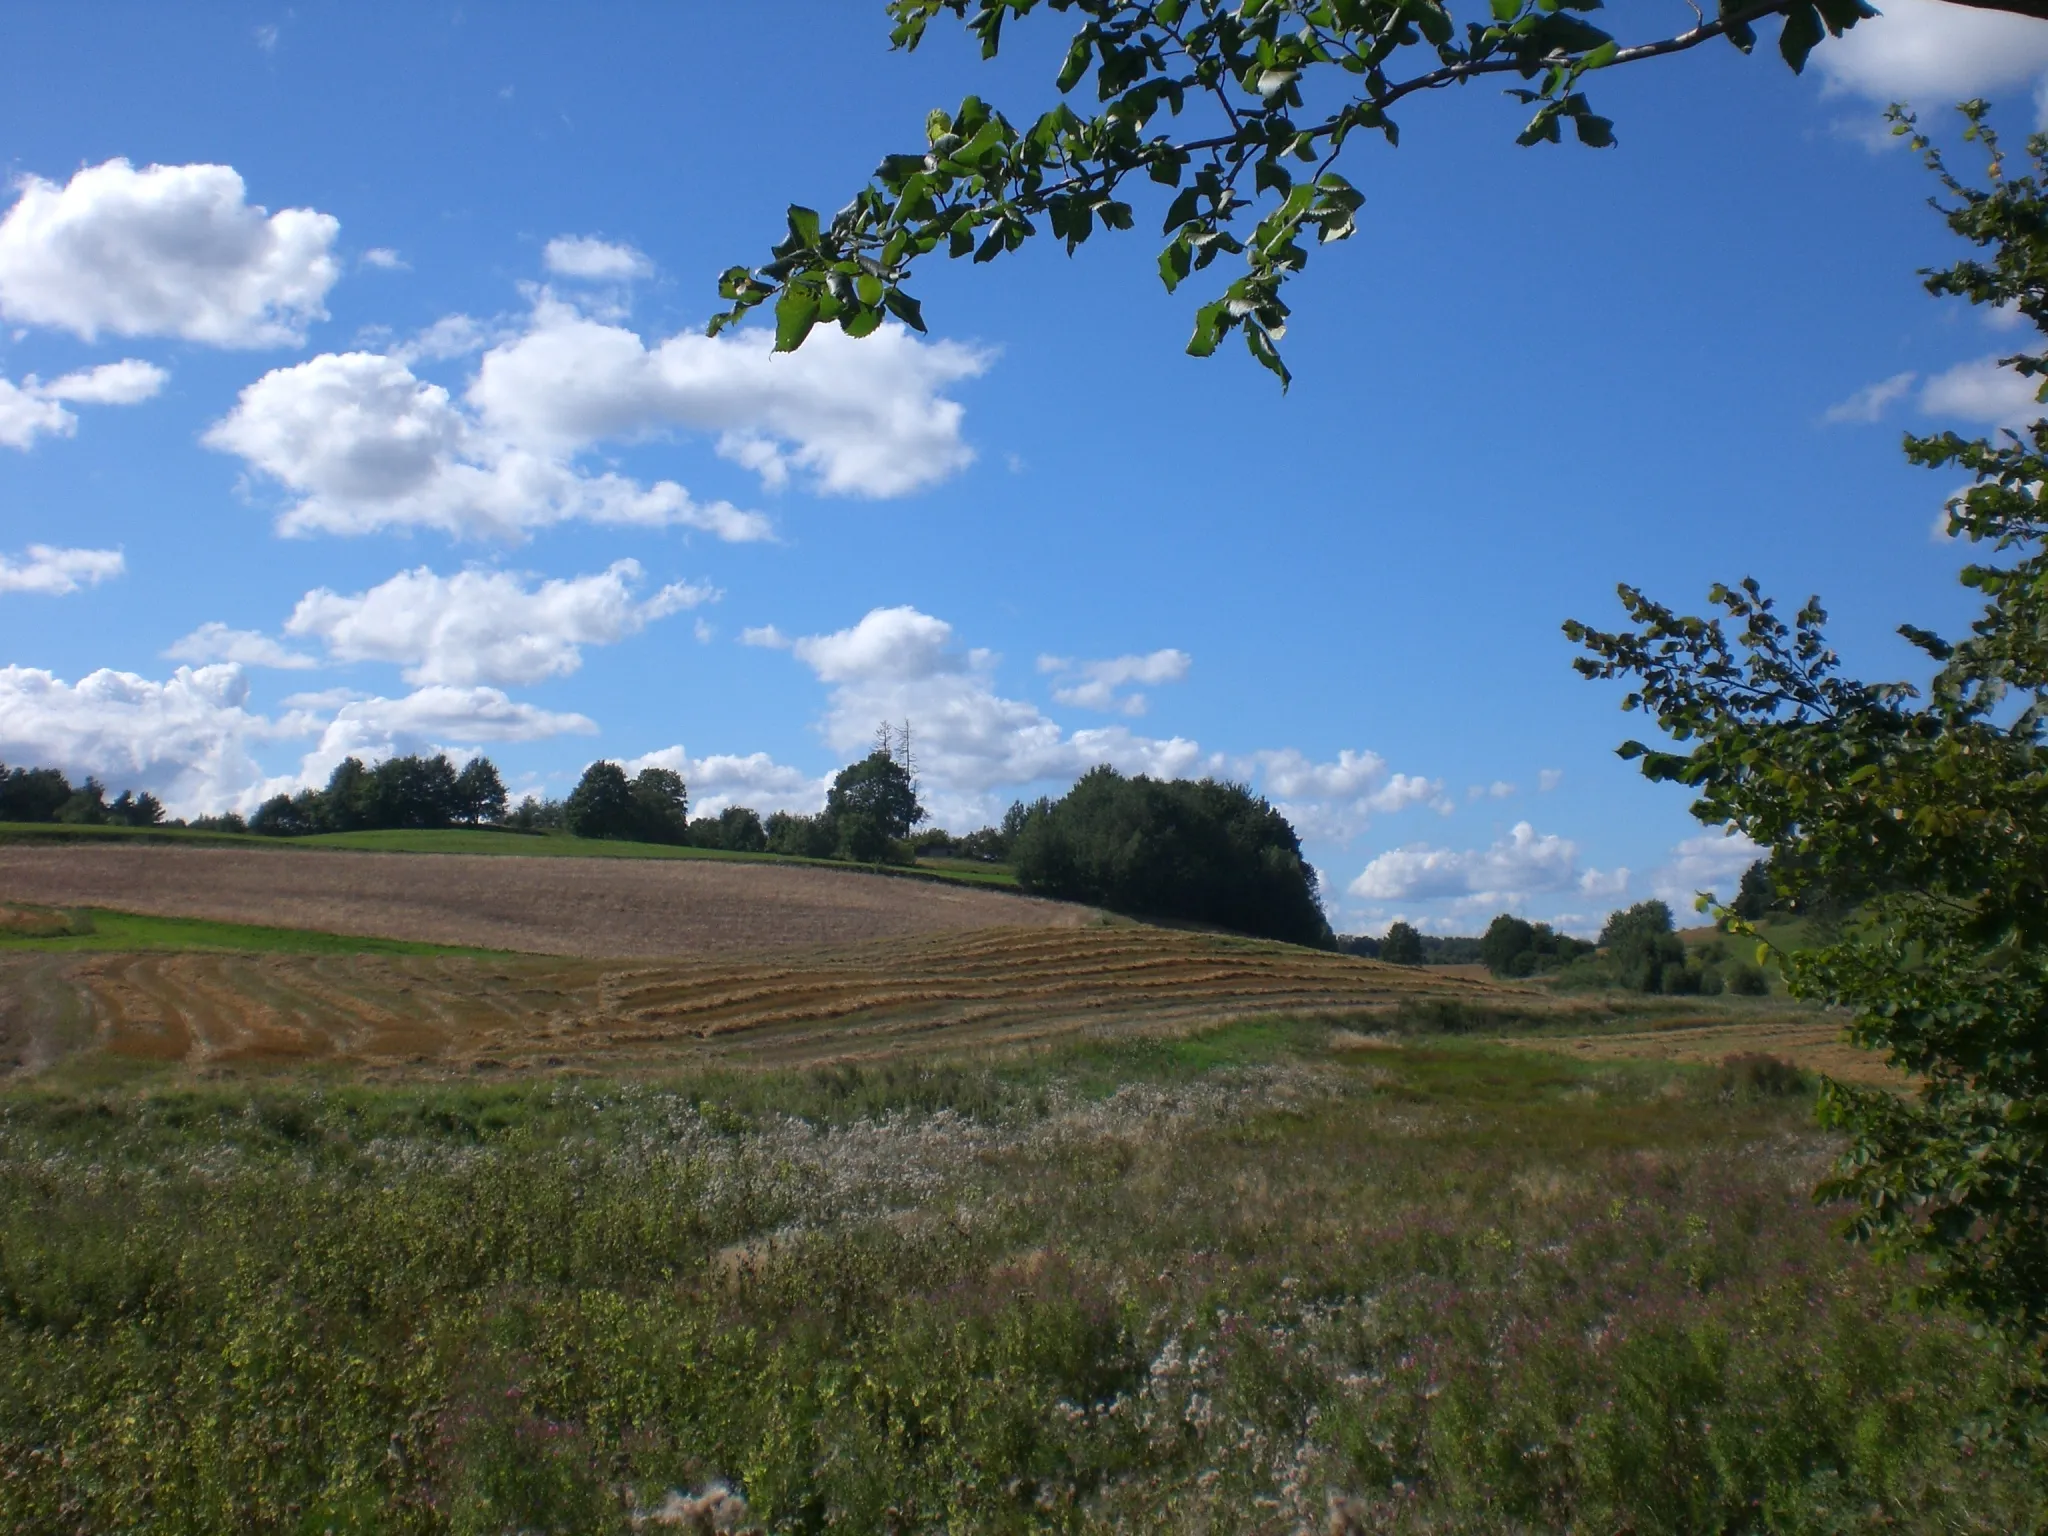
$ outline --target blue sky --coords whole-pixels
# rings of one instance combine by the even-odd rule
[[[890,53],[879,5],[791,4],[758,36],[709,7],[21,7],[9,20],[16,75],[0,111],[0,711],[0,756],[153,789],[187,815],[321,780],[345,752],[488,751],[518,788],[560,794],[595,756],[681,767],[700,807],[810,808],[883,717],[912,723],[930,807],[962,831],[1091,764],[1247,779],[1295,816],[1342,930],[1378,930],[1394,917],[1470,932],[1503,907],[1584,929],[1620,902],[1731,883],[1746,856],[1616,759],[1618,693],[1575,678],[1561,619],[1614,620],[1617,580],[1693,604],[1711,581],[1752,573],[1789,600],[1822,592],[1852,668],[1910,672],[1896,623],[1960,624],[1955,553],[1930,534],[1949,485],[1902,464],[1904,427],[1984,428],[2026,407],[1992,360],[2014,340],[1963,307],[1928,300],[1913,274],[1952,255],[1917,163],[1878,134],[1881,103],[1995,93],[2013,132],[2033,126],[2048,25],[1898,0],[1884,18],[1821,50],[1805,78],[1720,46],[1600,81],[1619,148],[1516,150],[1517,108],[1485,88],[1413,102],[1398,152],[1361,144],[1346,169],[1368,198],[1355,239],[1324,250],[1294,290],[1288,395],[1232,346],[1206,364],[1182,356],[1197,288],[1162,292],[1147,234],[922,274],[930,337],[826,338],[778,360],[758,334],[703,340],[719,269],[763,255],[790,200],[837,207],[884,152],[917,144],[926,110],[974,90],[1021,116],[1045,103],[1061,18],[1034,18],[992,67],[943,29],[915,57]],[[1631,27],[1679,29],[1687,9],[1629,6]]]

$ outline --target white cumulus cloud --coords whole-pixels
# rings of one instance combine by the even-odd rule
[[[1134,684],[1150,686],[1179,682],[1187,676],[1192,658],[1181,650],[1169,648],[1142,655],[1127,655],[1101,660],[1075,660],[1052,656],[1039,657],[1039,671],[1072,679],[1054,688],[1055,700],[1079,708],[1137,716],[1146,712],[1147,700],[1143,692],[1120,692]]]
[[[242,666],[294,670],[310,669],[318,665],[317,658],[293,651],[273,638],[256,631],[233,629],[219,621],[209,621],[174,643],[163,654],[169,659],[195,663],[231,662]]]
[[[1539,834],[1528,821],[1515,824],[1508,836],[1483,849],[1460,850],[1413,844],[1384,852],[1372,860],[1348,888],[1351,896],[1371,901],[1423,900],[1461,898],[1482,902],[1519,900],[1534,895],[1573,890],[1591,892],[1614,885],[1613,874],[1580,870],[1576,844],[1556,834]]]
[[[119,550],[56,547],[43,544],[31,544],[21,558],[13,559],[0,554],[0,593],[21,592],[63,596],[124,574],[125,558]]]
[[[133,358],[63,375],[47,383],[30,374],[19,385],[0,377],[0,445],[26,449],[41,435],[69,436],[76,431],[77,417],[64,407],[64,402],[121,405],[138,403],[157,394],[170,375],[155,365]]]
[[[893,323],[858,341],[822,327],[799,352],[777,355],[767,334],[748,330],[715,338],[684,332],[649,347],[634,331],[589,317],[544,293],[525,333],[486,352],[467,397],[494,432],[539,451],[567,454],[600,440],[638,438],[677,428],[718,434],[718,450],[779,487],[799,471],[819,493],[889,498],[927,487],[964,468],[974,458],[960,431],[964,408],[940,392],[987,369],[987,355],[952,342],[923,342]]]
[[[1732,900],[1743,872],[1756,860],[1767,856],[1768,851],[1738,831],[1716,830],[1680,841],[1672,850],[1666,862],[1650,874],[1649,881],[1653,894],[1666,901],[1681,918],[1692,909],[1698,893],[1709,890],[1725,901]]]
[[[1841,38],[1825,41],[1813,56],[1831,91],[1854,93],[1881,103],[1904,98],[1933,107],[2029,82],[2048,69],[2048,22],[1936,0],[1884,0],[1879,17],[1862,21]]]
[[[147,789],[159,794],[173,814],[192,814],[236,804],[249,809],[264,780],[249,746],[280,734],[279,725],[247,710],[247,681],[239,666],[219,665],[178,669],[170,679],[158,681],[104,668],[69,684],[40,668],[0,667],[0,760],[57,767],[76,777],[92,773],[114,789]]]
[[[810,775],[798,768],[777,762],[764,751],[744,755],[716,754],[692,759],[679,744],[624,761],[623,766],[630,775],[650,766],[678,772],[687,783],[692,816],[715,816],[731,805],[745,805],[765,815],[778,810],[812,815],[822,808],[833,775]]]
[[[484,431],[439,385],[423,382],[395,357],[360,352],[324,355],[265,375],[243,390],[234,410],[205,434],[208,446],[236,454],[298,497],[278,518],[280,532],[357,534],[416,525],[460,535],[514,539],[534,528],[576,519],[600,523],[701,528],[731,541],[767,537],[767,520],[724,503],[699,504],[672,480],[645,486],[614,473],[586,474],[559,457],[537,452]]]
[[[819,493],[887,497],[922,489],[963,468],[974,456],[960,435],[963,408],[941,391],[985,369],[984,355],[948,342],[924,343],[895,326],[858,341],[823,331],[797,355],[777,356],[765,334],[677,335],[650,347],[632,330],[598,320],[542,292],[524,329],[487,347],[461,399],[412,373],[413,361],[465,352],[482,340],[482,327],[457,316],[391,352],[329,353],[266,374],[244,389],[233,411],[206,434],[207,445],[237,455],[292,494],[278,524],[283,533],[365,533],[387,528],[434,527],[455,535],[507,538],[563,521],[695,527],[735,542],[769,537],[768,520],[724,502],[699,503],[672,480],[646,485],[614,472],[580,468],[579,457],[602,443],[641,440],[679,429],[714,434],[720,452],[752,467],[773,487],[800,471]]]
[[[25,450],[40,436],[67,436],[76,430],[77,418],[56,401],[45,399],[35,392],[33,377],[29,381],[29,388],[22,387],[0,377],[0,445]]]
[[[560,236],[549,241],[543,250],[543,264],[548,271],[560,276],[589,281],[623,281],[648,277],[653,273],[653,262],[634,247],[587,236]]]
[[[513,573],[471,569],[444,578],[425,566],[400,573],[367,592],[345,596],[323,587],[302,598],[284,627],[290,635],[319,638],[336,661],[380,660],[402,666],[406,680],[416,684],[529,683],[574,672],[581,664],[581,646],[611,644],[636,633],[652,620],[714,600],[718,592],[707,586],[673,582],[643,600],[634,593],[643,572],[639,563],[627,558],[600,573],[531,584]]]
[[[248,202],[243,178],[230,166],[199,164],[135,168],[123,158],[80,170],[64,186],[37,176],[23,177],[16,202],[0,220],[0,314],[13,321],[63,329],[93,341],[101,334],[171,336],[228,348],[302,344],[308,324],[326,317],[324,298],[340,273],[332,249],[340,224],[329,214],[290,208],[273,215]]]
[[[846,630],[791,639],[770,626],[743,632],[743,643],[789,650],[830,687],[821,733],[843,761],[868,751],[879,721],[911,726],[913,752],[927,804],[938,821],[959,830],[983,824],[1028,785],[1058,786],[1101,764],[1157,778],[1234,777],[1257,782],[1305,836],[1345,836],[1372,813],[1443,800],[1442,782],[1391,772],[1379,754],[1347,750],[1330,762],[1318,762],[1292,748],[1230,759],[1187,738],[1142,736],[1122,724],[1067,730],[1032,703],[1003,696],[995,680],[998,658],[991,651],[960,646],[952,624],[908,606],[873,609]],[[1185,669],[1183,660],[1149,663],[1160,674]]]
[[[1994,426],[2020,426],[2043,416],[2044,408],[2036,399],[2038,384],[1999,364],[1994,356],[1959,364],[1926,380],[1920,394],[1920,405],[1929,412]]]

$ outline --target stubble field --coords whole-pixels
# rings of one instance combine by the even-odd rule
[[[1496,1024],[1500,988],[1271,943],[1136,925],[1058,929],[1004,928],[747,957],[654,963],[527,957],[169,953],[0,954],[0,1067],[35,1072],[74,1053],[208,1070],[338,1066],[381,1076],[534,1069],[622,1071],[718,1064],[782,1065],[1030,1045],[1077,1032],[1177,1033],[1260,1014],[1379,1016],[1430,1005]],[[1568,1017],[1542,1000],[1513,998],[1517,1006]]]
[[[570,858],[25,842],[0,845],[0,898],[59,907],[95,907],[543,954],[609,958],[675,958],[897,939],[991,927],[1076,927],[1097,916],[1087,908],[954,884],[794,865],[699,859]]]
[[[2048,1521],[2038,1446],[1990,1432],[2016,1378],[1994,1343],[1902,1305],[1903,1276],[1848,1245],[1809,1192],[1836,1152],[1799,1072],[1718,1065],[1719,1053],[1839,1051],[1832,1020],[1767,1000],[1589,999],[903,881],[778,869],[830,885],[694,883],[628,862],[240,852],[222,863],[103,863],[69,847],[0,896],[136,901],[138,870],[180,922],[19,909],[0,948],[0,1528],[30,1532],[640,1533],[648,1530],[1381,1533],[2014,1531]],[[696,947],[606,957],[606,922],[576,908],[595,881],[636,942]],[[542,932],[558,953],[413,952]],[[374,930],[382,942],[218,924],[249,918]],[[820,943],[832,896],[879,933]],[[753,891],[743,920],[709,908]]]

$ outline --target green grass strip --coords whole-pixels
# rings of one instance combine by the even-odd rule
[[[356,936],[309,930],[148,915],[93,908],[81,909],[91,920],[89,932],[45,937],[0,936],[0,952],[141,951],[227,951],[300,954],[379,954],[496,956],[510,952],[386,938]]]

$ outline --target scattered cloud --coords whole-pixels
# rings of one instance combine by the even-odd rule
[[[934,815],[948,825],[977,826],[1001,809],[995,790],[1073,778],[1099,763],[1110,763],[1124,771],[1166,777],[1225,771],[1224,761],[1182,738],[1157,739],[1136,735],[1122,725],[1066,732],[1031,703],[1004,697],[995,689],[995,653],[956,646],[951,624],[907,606],[872,610],[849,629],[786,641],[789,650],[832,688],[821,729],[827,743],[843,758],[865,749],[879,720],[910,722],[917,765]]]
[[[434,527],[452,535],[516,539],[535,527],[579,519],[598,523],[699,528],[729,540],[761,539],[770,533],[766,519],[723,502],[698,503],[671,480],[646,486],[611,472],[591,474],[487,432],[439,386],[421,381],[394,357],[368,353],[328,354],[266,374],[243,391],[234,410],[205,434],[206,445],[238,455],[298,497],[277,517],[280,532],[357,534],[413,526]]]
[[[543,250],[543,264],[548,271],[559,276],[586,281],[627,281],[651,276],[654,269],[652,261],[630,245],[612,243],[588,236],[560,236],[549,241]]]
[[[171,336],[222,347],[302,345],[308,324],[326,318],[324,299],[340,272],[332,251],[339,220],[310,209],[286,209],[274,215],[247,201],[245,183],[232,167],[221,165],[151,165],[139,171],[123,158],[79,170],[64,186],[34,175],[21,178],[17,200],[0,221],[0,314],[15,322],[65,329],[91,342],[103,332],[126,336]]]
[[[0,445],[26,449],[41,435],[69,436],[75,432],[78,420],[63,403],[125,405],[138,403],[154,396],[168,379],[168,373],[152,364],[131,358],[64,375],[47,383],[30,374],[19,385],[0,377]]]
[[[130,405],[145,401],[157,395],[170,377],[166,370],[143,360],[125,359],[64,375],[47,384],[33,386],[43,398],[85,404]]]
[[[793,644],[775,625],[744,627],[740,635],[740,643],[752,647],[782,650],[789,650]]]
[[[1701,891],[1712,891],[1725,900],[1732,899],[1743,872],[1757,859],[1765,857],[1769,851],[1733,829],[1705,833],[1679,842],[1663,865],[1650,873],[1648,880],[1652,893],[1669,904],[1682,922]]]
[[[1334,762],[1319,762],[1294,749],[1270,750],[1233,760],[1185,738],[1143,736],[1120,724],[1068,731],[1031,703],[1006,697],[997,689],[995,653],[960,646],[950,623],[909,606],[873,609],[856,624],[836,632],[790,639],[771,627],[744,631],[743,643],[788,650],[830,688],[820,733],[842,760],[867,749],[878,721],[907,722],[928,806],[942,823],[962,830],[990,820],[1025,786],[1066,783],[1100,763],[1160,778],[1211,776],[1255,780],[1305,836],[1348,836],[1373,813],[1446,802],[1441,782],[1391,772],[1376,753],[1344,750]],[[1185,663],[1155,662],[1161,674]]]
[[[399,698],[372,697],[343,703],[322,731],[319,743],[303,760],[299,783],[323,783],[335,764],[351,754],[372,761],[411,752],[447,751],[458,758],[480,744],[540,740],[562,735],[595,733],[597,724],[579,713],[549,711],[511,698],[497,687],[462,687],[436,683]]]
[[[482,337],[477,322],[457,316],[392,352],[329,353],[268,373],[244,389],[233,411],[206,434],[207,445],[237,455],[293,495],[277,520],[282,533],[364,533],[387,528],[434,527],[455,535],[509,538],[561,521],[695,527],[730,541],[761,540],[771,534],[767,518],[723,503],[699,503],[672,480],[646,485],[612,471],[585,471],[575,460],[600,442],[635,440],[679,428],[716,433],[720,452],[748,463],[773,487],[800,468],[819,492],[883,497],[908,493],[953,473],[973,458],[958,432],[963,408],[936,391],[985,367],[983,356],[950,343],[921,343],[894,326],[859,341],[823,331],[799,354],[779,358],[765,335],[675,336],[649,349],[633,331],[595,320],[543,292],[525,329],[487,349],[462,399],[413,375],[411,361],[469,351]]]
[[[263,24],[253,28],[253,38],[257,47],[263,52],[274,52],[280,39],[280,28],[274,24]]]
[[[70,685],[43,669],[0,667],[0,760],[46,764],[76,776],[94,774],[113,788],[150,789],[162,797],[172,814],[194,814],[234,803],[248,808],[264,779],[249,746],[278,735],[278,725],[246,709],[247,682],[239,666],[179,667],[170,679],[159,681],[103,668]]]
[[[715,338],[684,332],[649,347],[631,330],[592,318],[542,292],[525,333],[486,352],[467,398],[491,430],[537,451],[568,454],[597,441],[641,438],[677,428],[717,434],[718,452],[758,474],[774,490],[800,472],[818,493],[886,499],[928,487],[965,468],[974,456],[960,436],[963,407],[940,392],[987,369],[989,355],[951,342],[922,342],[894,323],[859,341],[822,327],[798,353],[776,354],[767,333],[751,329]]]
[[[718,754],[691,759],[679,744],[624,761],[623,766],[632,775],[647,767],[661,767],[680,773],[688,787],[692,815],[715,816],[731,805],[746,805],[765,815],[778,810],[810,815],[822,808],[833,775],[811,776],[760,751],[743,756]]]
[[[364,251],[360,259],[364,266],[387,271],[402,271],[409,270],[409,266],[395,249],[381,247],[374,247]]]
[[[1039,672],[1070,679],[1054,688],[1054,699],[1069,706],[1136,717],[1145,714],[1148,704],[1144,692],[1119,692],[1135,684],[1154,686],[1183,681],[1191,665],[1191,657],[1183,651],[1169,648],[1142,655],[1128,655],[1102,660],[1076,660],[1046,655],[1038,659]]]
[[[218,621],[209,621],[171,645],[163,654],[168,659],[201,664],[231,661],[242,666],[294,670],[310,669],[319,665],[317,658],[293,651],[275,639],[257,631],[233,629]]]
[[[1920,393],[1920,405],[1929,412],[1995,426],[2021,426],[2044,414],[2036,395],[2038,384],[2001,365],[1996,357],[1986,357],[1957,365],[1927,380]]]
[[[1513,903],[1537,895],[1577,890],[1585,894],[1611,894],[1626,887],[1628,871],[1580,870],[1576,844],[1556,834],[1539,834],[1527,821],[1516,824],[1507,836],[1484,849],[1455,850],[1416,843],[1375,856],[1347,889],[1350,896],[1375,902],[1452,899],[1465,901],[1476,911],[1488,905]]]
[[[0,445],[26,450],[41,436],[68,436],[76,430],[77,418],[59,403],[44,398],[35,392],[34,379],[30,379],[26,388],[0,377]]]
[[[718,591],[708,586],[672,582],[644,600],[634,594],[644,571],[637,561],[626,558],[601,573],[528,585],[526,579],[508,572],[471,569],[444,578],[425,566],[398,574],[366,592],[347,597],[325,588],[305,594],[284,627],[290,635],[319,638],[335,661],[387,661],[401,666],[406,681],[416,684],[529,683],[574,672],[581,664],[581,646],[611,644],[639,632],[650,621],[718,599]]]
[[[482,324],[466,314],[459,313],[442,317],[410,339],[388,348],[388,356],[409,367],[415,363],[443,361],[465,356],[482,350],[492,339]]]
[[[19,560],[0,555],[0,593],[32,593],[57,596],[66,595],[124,574],[125,558],[119,550],[67,548],[32,543]]]
[[[1866,386],[1845,399],[1829,407],[1823,414],[1823,421],[1829,424],[1867,424],[1877,422],[1889,407],[1903,397],[1911,388],[1917,377],[1914,371],[1904,371],[1878,382]]]
[[[1908,98],[1932,107],[2033,81],[2048,67],[2048,24],[2010,14],[1932,0],[1885,0],[1883,15],[1860,22],[1843,37],[1825,42],[1813,55],[1831,93],[1851,93],[1879,103]]]
[[[1514,796],[1518,791],[1518,786],[1510,782],[1497,780],[1487,785],[1470,785],[1466,792],[1468,800],[1477,800],[1482,798],[1505,799]]]
[[[1538,772],[1538,793],[1548,793],[1556,789],[1563,782],[1564,770],[1546,767]]]
[[[1342,749],[1333,761],[1314,761],[1295,748],[1259,751],[1233,768],[1245,780],[1255,779],[1304,838],[1347,841],[1368,827],[1375,815],[1396,813],[1420,806],[1446,811],[1452,808],[1442,780],[1389,772],[1385,759],[1377,752]]]

